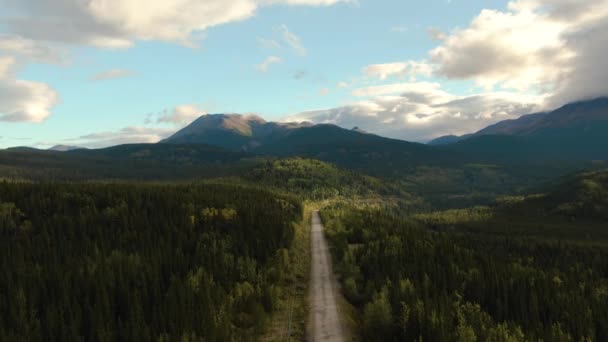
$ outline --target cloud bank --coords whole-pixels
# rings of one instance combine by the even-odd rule
[[[439,135],[454,134],[463,134],[483,128],[489,123],[517,117],[537,110],[539,99],[534,96],[526,96],[505,92],[491,92],[465,96],[458,96],[442,90],[438,83],[420,82],[416,83],[401,83],[357,89],[353,92],[363,97],[372,97],[346,106],[323,110],[319,110],[301,113],[288,117],[284,121],[310,121],[318,123],[332,123],[346,128],[360,127],[369,132],[391,137],[416,141],[427,141]]]
[[[279,4],[309,6],[329,6],[345,0],[162,0],[0,0],[0,3],[12,9],[11,15],[5,15],[5,23],[15,34],[28,39],[90,45],[106,48],[126,48],[131,46],[138,40],[158,40],[191,46],[196,44],[195,33],[212,27],[242,20],[252,17],[260,7]]]
[[[438,74],[451,79],[472,79],[482,86],[541,93],[549,95],[548,106],[556,106],[576,100],[608,94],[607,70],[601,61],[608,51],[608,1],[544,0],[519,0],[510,2],[506,11],[483,10],[466,29],[455,30],[444,39],[443,44],[430,52],[431,58],[438,66]]]
[[[170,128],[166,128],[139,126],[129,126],[116,131],[106,131],[84,135],[77,138],[65,140],[70,144],[90,148],[100,148],[124,144],[139,143],[155,143],[169,136],[174,133],[174,129]]]
[[[144,125],[137,125],[124,127],[116,130],[110,130],[88,134],[66,140],[61,142],[63,144],[68,144],[91,148],[101,148],[123,144],[140,143],[156,143],[168,137],[174,133],[180,128],[190,123],[199,117],[208,113],[197,105],[191,104],[181,105],[155,113],[149,113],[144,121]],[[55,145],[56,143],[46,145]]]
[[[433,66],[424,61],[419,62],[415,61],[407,61],[405,62],[400,62],[380,64],[375,64],[368,66],[363,69],[363,73],[367,76],[372,78],[376,78],[381,80],[385,80],[391,77],[395,77],[403,78],[406,76],[410,76],[410,78],[414,79],[418,76],[423,76],[430,77],[433,72]]]

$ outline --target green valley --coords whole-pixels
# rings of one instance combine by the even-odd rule
[[[338,337],[364,341],[602,341],[608,339],[608,157],[604,155],[605,127],[595,102],[591,102],[592,113],[574,124],[562,118],[555,127],[544,123],[549,114],[497,125],[482,135],[444,138],[434,145],[406,142],[330,125],[272,123],[253,116],[229,115],[204,116],[161,143],[120,145],[101,149],[84,149],[60,146],[52,150],[13,148],[0,151],[0,221],[2,277],[0,281],[0,341],[100,341],[125,340],[188,341],[275,341],[319,335],[311,325],[315,290],[330,291],[339,316],[331,321]],[[327,236],[331,258],[321,274],[311,260],[327,260],[320,236]],[[578,114],[585,103],[558,111],[571,120],[572,107]],[[558,142],[560,138],[573,143],[565,147]],[[321,220],[313,219],[319,209]]]

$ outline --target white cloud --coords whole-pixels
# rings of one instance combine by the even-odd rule
[[[534,96],[527,96],[506,92],[492,92],[466,96],[458,96],[445,91],[436,83],[403,83],[355,90],[353,93],[373,97],[348,105],[335,108],[299,113],[286,118],[285,121],[311,121],[317,123],[332,123],[348,128],[358,126],[370,132],[401,139],[419,141],[426,141],[443,134],[462,134],[477,130],[501,120],[510,119],[535,111],[542,100]]]
[[[110,69],[112,70],[107,70],[99,73],[95,75],[91,78],[91,80],[96,81],[100,81],[117,79],[130,77],[134,75],[132,71],[124,69]]]
[[[151,114],[147,116],[146,122],[147,124],[151,123],[155,123],[159,124],[166,123],[182,126],[190,123],[199,117],[208,113],[196,105],[181,105],[169,110],[165,110],[159,113],[155,114]]]
[[[157,40],[189,45],[196,44],[194,34],[212,27],[246,19],[253,16],[259,7],[277,4],[317,6],[327,6],[346,1],[335,0],[156,0],[0,0],[1,4],[10,8],[10,15],[5,15],[5,24],[11,31],[29,39],[91,45],[108,48],[129,48],[136,40]]]
[[[156,143],[174,133],[174,129],[170,128],[147,127],[137,126],[129,126],[115,131],[107,131],[94,133],[81,136],[77,138],[65,140],[70,143],[70,144],[89,148],[100,148],[124,144],[141,143]]]
[[[6,56],[7,57],[0,57],[0,79],[4,79],[10,77],[8,76],[12,76],[16,61],[14,57],[10,57]]]
[[[394,76],[401,78],[408,76],[415,78],[418,76],[431,76],[433,69],[431,65],[424,61],[419,62],[415,61],[408,61],[404,62],[401,62],[369,65],[363,69],[363,73],[368,77],[377,78],[381,80],[385,80]]]
[[[551,95],[549,103],[554,106],[582,99],[586,99],[608,95],[608,69],[606,66],[606,57],[608,54],[608,17],[603,19],[594,21],[582,27],[578,30],[573,30],[564,35],[565,45],[572,49],[574,56],[570,58],[562,70],[555,86],[555,90]]]
[[[572,91],[578,92],[577,96],[585,97],[600,94],[608,94],[608,83],[598,81],[602,76],[603,66],[597,64],[589,70],[584,68],[588,61],[600,62],[599,56],[608,52],[606,43],[608,20],[608,1],[546,0],[517,0],[510,3],[507,11],[484,10],[472,22],[469,27],[451,32],[444,40],[442,45],[431,51],[431,58],[438,66],[438,73],[450,79],[474,79],[479,85],[489,88],[496,86],[521,91],[531,91],[549,94],[558,91],[554,95],[564,95],[571,100],[577,98],[567,95]],[[601,86],[595,92],[577,91],[589,84],[589,80],[595,85]]]
[[[319,95],[324,96],[329,95],[331,91],[329,88],[323,88],[319,90]]]
[[[51,114],[51,110],[58,102],[59,96],[49,85],[39,82],[17,79],[16,72],[27,63],[33,61],[47,63],[61,63],[64,59],[58,50],[18,36],[6,34],[0,34],[0,121],[9,122],[23,122],[40,123],[46,120]]]
[[[333,5],[340,2],[349,3],[354,1],[352,0],[263,0],[258,2],[261,4],[278,4],[297,5],[320,6],[328,6]]]
[[[264,48],[269,49],[279,49],[281,46],[281,44],[275,40],[271,39],[261,38],[263,37],[258,37],[257,40],[259,45]]]
[[[256,64],[256,69],[261,72],[267,72],[270,66],[274,64],[281,63],[282,59],[278,57],[274,56],[269,56],[261,63],[257,65]]]
[[[156,143],[168,137],[176,132],[176,130],[190,123],[199,117],[208,113],[197,105],[191,104],[184,104],[170,109],[166,109],[160,112],[148,114],[143,125],[128,126],[117,130],[113,130],[91,133],[75,138],[65,140],[64,143],[91,148],[100,148],[122,144],[143,143]]]
[[[439,65],[438,73],[449,78],[458,79],[474,79],[480,85],[489,87],[502,83],[507,87],[523,90],[544,86],[552,81],[556,74],[551,72],[560,61],[569,57],[569,51],[563,49],[560,41],[561,25],[555,22],[544,20],[532,12],[502,12],[490,10],[484,10],[467,29],[455,31],[444,39],[444,44],[431,51],[432,60]]]
[[[15,35],[5,34],[0,34],[0,53],[16,56],[18,56],[22,59],[27,59],[32,61],[48,63],[58,63],[62,62],[64,58],[58,48],[52,48],[47,45]]]
[[[303,56],[307,54],[307,50],[304,46],[300,38],[296,35],[290,31],[286,25],[282,25],[276,29],[280,32],[280,33],[284,42],[299,54]]]
[[[353,93],[354,96],[363,97],[372,97],[388,95],[395,95],[401,93],[413,93],[411,92],[430,94],[440,94],[447,97],[447,93],[440,90],[441,86],[439,83],[423,82],[417,82],[415,83],[401,83],[381,85],[355,89]]]
[[[58,95],[53,89],[44,83],[20,80],[0,80],[0,121],[15,122],[25,122],[40,123],[50,116],[50,110],[58,101]]]
[[[342,81],[338,83],[337,86],[340,89],[345,89],[349,87],[350,86],[349,83]]]
[[[52,88],[43,83],[16,79],[15,74],[18,67],[15,57],[0,57],[0,121],[13,122],[26,122],[39,123],[44,121],[50,114],[50,110],[58,101],[58,95]]]
[[[9,122],[23,122],[40,123],[46,120],[51,114],[51,110],[58,102],[59,96],[49,85],[39,82],[17,79],[17,71],[30,62],[57,63],[63,62],[63,57],[58,49],[51,48],[43,44],[14,35],[6,34],[0,34],[0,121]]]
[[[385,80],[391,76],[395,75],[401,77],[405,75],[407,68],[407,63],[397,62],[399,63],[394,63],[376,64],[365,67],[363,71],[367,76],[379,78],[381,80]]]

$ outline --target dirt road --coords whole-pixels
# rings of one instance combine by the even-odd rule
[[[324,228],[319,218],[319,214],[316,210],[312,215],[311,246],[311,277],[310,300],[310,315],[308,333],[309,340],[314,342],[327,341],[343,341],[344,339],[341,324],[339,317],[336,295],[335,279],[333,274],[331,258],[324,232]]]

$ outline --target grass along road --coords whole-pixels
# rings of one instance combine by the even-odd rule
[[[310,264],[310,239],[311,235],[310,230],[310,216],[312,211],[308,205],[304,209],[302,221],[295,225],[295,234],[293,242],[289,249],[289,258],[286,271],[286,275],[281,283],[279,306],[277,312],[274,313],[269,324],[267,332],[262,336],[260,340],[265,342],[286,341],[301,341],[305,339],[306,331],[306,324],[308,316],[308,304],[307,295],[311,267]]]

